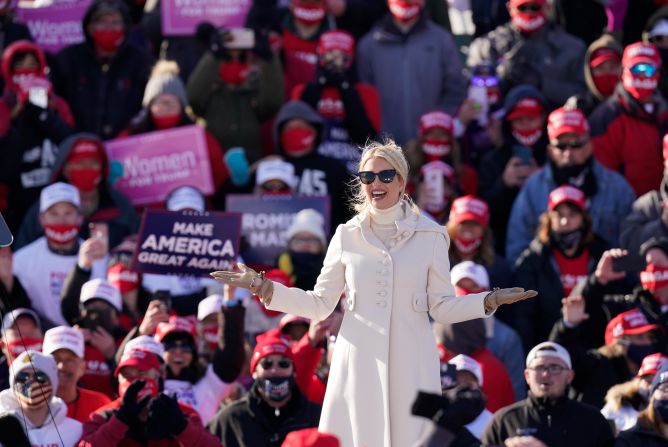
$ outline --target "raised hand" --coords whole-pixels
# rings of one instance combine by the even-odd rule
[[[570,296],[562,299],[562,312],[564,321],[567,326],[577,326],[582,322],[589,318],[589,316],[585,311],[585,300],[580,296]]]
[[[216,280],[229,285],[244,288],[249,290],[254,294],[258,296],[266,306],[270,303],[273,292],[273,282],[264,277],[264,272],[259,273],[242,263],[236,263],[241,272],[227,271],[217,271],[210,274]]]

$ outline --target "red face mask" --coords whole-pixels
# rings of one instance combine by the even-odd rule
[[[293,2],[292,14],[295,20],[306,26],[314,25],[319,23],[325,18],[325,6],[321,3],[305,3],[297,1],[298,2]]]
[[[525,13],[513,8],[511,15],[512,22],[521,33],[530,34],[540,30],[546,23],[546,17],[543,12],[531,13]]]
[[[162,130],[172,128],[177,126],[180,122],[181,118],[180,114],[171,115],[161,116],[160,117],[151,115],[151,119],[154,125],[157,129]]]
[[[453,239],[456,248],[461,254],[465,255],[469,255],[475,252],[481,244],[483,238],[482,236],[471,239],[465,239],[459,236],[455,236]]]
[[[628,70],[624,68],[622,75],[622,83],[626,91],[633,97],[639,101],[643,102],[650,98],[657,89],[659,77],[659,69],[654,76],[650,77],[644,76],[643,75],[637,76],[633,74]]]
[[[43,339],[39,338],[23,338],[10,342],[6,344],[6,348],[9,353],[8,363],[11,364],[12,361],[22,353],[28,350],[32,350],[40,352],[42,351],[42,347]]]
[[[302,155],[310,151],[314,147],[316,133],[313,130],[305,128],[295,127],[282,132],[281,137],[281,144],[286,153],[295,156]]]
[[[409,22],[416,18],[421,12],[421,8],[419,5],[411,3],[405,0],[389,0],[388,5],[390,12],[395,19],[400,22],[404,23]]]
[[[511,133],[514,138],[523,145],[528,147],[532,146],[541,138],[543,131],[541,127],[534,129],[526,129],[522,130],[514,128],[512,128]]]
[[[117,263],[107,270],[107,279],[109,283],[118,288],[121,293],[126,293],[131,292],[137,289],[139,285],[139,274],[126,268],[126,266],[121,263]]]
[[[45,236],[49,242],[57,244],[67,244],[73,241],[77,238],[79,230],[79,225],[75,224],[62,224],[58,225],[54,224],[46,224],[44,227]]]
[[[89,192],[94,190],[99,184],[102,178],[101,170],[97,168],[76,168],[69,171],[69,177],[70,183],[76,187],[80,192]]]
[[[144,387],[139,391],[138,396],[138,400],[148,395],[155,397],[160,393],[158,379],[152,378],[144,378],[140,380],[142,380],[145,382]],[[122,381],[122,383],[119,382],[118,388],[119,396],[122,398],[129,387],[134,381]]]
[[[219,65],[219,77],[227,84],[236,86],[241,85],[246,81],[248,74],[248,63],[243,63],[237,60],[226,62],[221,62]]]
[[[599,92],[606,97],[612,95],[616,86],[619,81],[619,76],[615,74],[601,74],[599,75],[592,75],[592,79],[594,84]]]
[[[454,287],[456,296],[465,296],[471,294],[479,293],[484,291],[485,290],[481,288],[477,289],[468,289],[455,286]]]
[[[96,30],[91,32],[91,37],[97,50],[109,53],[115,52],[120,46],[125,36],[125,32],[122,30]]]
[[[428,162],[438,160],[442,160],[450,154],[451,150],[451,143],[441,140],[429,140],[425,140],[422,145],[422,148]]]
[[[640,278],[643,288],[654,294],[660,289],[668,285],[668,266],[659,266],[652,264],[648,264],[644,271],[640,272]]]
[[[495,104],[500,100],[501,96],[500,90],[498,86],[494,86],[496,87],[488,87],[487,90],[487,94],[488,100],[490,104]]]

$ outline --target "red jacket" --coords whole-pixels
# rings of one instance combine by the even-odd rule
[[[323,349],[319,347],[312,347],[307,333],[296,343],[291,346],[294,359],[296,383],[307,399],[312,402],[322,405],[326,388],[326,383],[321,380],[315,373],[315,372],[323,354]]]
[[[98,409],[84,425],[82,438],[77,447],[212,447],[221,447],[221,440],[209,433],[202,424],[201,420],[193,408],[179,402],[180,409],[190,419],[185,429],[176,439],[152,440],[143,445],[132,439],[125,437],[129,427],[116,417],[115,413],[122,403],[120,398]]]

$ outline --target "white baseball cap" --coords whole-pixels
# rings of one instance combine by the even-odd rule
[[[484,385],[483,384],[483,375],[482,371],[481,366],[477,361],[472,358],[468,356],[463,354],[459,354],[448,361],[448,363],[454,365],[457,371],[467,371],[475,376],[480,386]]]
[[[327,244],[324,227],[325,224],[323,215],[314,209],[303,209],[296,214],[291,224],[286,233],[286,236],[288,240],[298,233],[301,232],[308,232],[319,238],[325,248]]]
[[[533,347],[526,357],[526,367],[529,367],[530,364],[534,359],[544,357],[552,357],[560,359],[566,364],[569,369],[572,369],[572,365],[570,356],[567,350],[559,344],[552,342],[544,342]]]
[[[489,276],[484,266],[475,263],[471,261],[463,261],[453,267],[451,271],[451,281],[454,287],[460,280],[467,278],[475,282],[480,288],[489,289]]]
[[[57,182],[42,189],[40,196],[40,212],[44,212],[57,203],[62,202],[69,203],[80,209],[80,195],[78,189],[74,186],[70,184],[62,182]]]
[[[33,350],[29,350],[22,353],[10,364],[9,368],[10,372],[9,376],[10,382],[10,388],[14,387],[15,378],[18,373],[25,369],[34,368],[35,370],[44,372],[49,378],[51,383],[51,388],[53,391],[53,396],[58,386],[58,374],[55,359],[50,355],[46,355]]]
[[[261,185],[270,180],[279,180],[283,182],[291,188],[294,188],[296,183],[295,170],[293,165],[287,162],[277,158],[264,160],[258,163],[256,174],[256,184]]]
[[[45,331],[42,351],[44,354],[51,355],[56,351],[60,349],[67,349],[73,352],[78,357],[84,359],[84,338],[82,332],[69,326],[58,326]]]
[[[198,189],[191,186],[183,186],[175,189],[168,196],[166,203],[166,208],[171,211],[180,211],[190,209],[200,212],[205,212],[205,200],[203,194]]]
[[[122,310],[122,301],[121,294],[118,288],[117,288],[104,279],[93,279],[83,284],[80,295],[80,301],[82,304],[91,299],[101,299],[108,302],[111,305],[119,312]]]
[[[25,315],[30,316],[34,320],[37,327],[41,329],[41,324],[38,316],[33,310],[26,308],[17,308],[5,314],[2,321],[2,326],[3,332],[11,328],[19,317]]]
[[[202,321],[207,317],[212,314],[217,314],[221,308],[224,300],[223,296],[219,294],[214,294],[209,296],[204,299],[198,304],[197,317],[198,321]]]
[[[125,344],[123,352],[124,354],[134,349],[145,350],[153,353],[161,359],[164,352],[164,347],[161,342],[156,341],[154,337],[146,335],[142,335],[132,339]]]

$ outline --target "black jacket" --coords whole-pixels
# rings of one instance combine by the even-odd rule
[[[221,410],[209,426],[210,432],[219,437],[225,447],[279,447],[289,432],[318,426],[321,410],[321,406],[307,400],[294,385],[291,400],[280,410],[280,414],[276,416],[273,409],[266,404],[259,395],[257,384],[255,384],[244,398]]]
[[[616,447],[633,447],[637,446],[648,447],[668,447],[668,440],[654,431],[645,429],[636,424],[635,426],[628,430],[619,433],[614,445]]]
[[[549,402],[535,397],[530,394],[526,399],[506,407],[496,412],[490,424],[483,435],[482,444],[486,446],[502,446],[507,438],[522,435],[531,435],[540,440],[548,446],[590,447],[613,446],[614,438],[610,425],[596,408],[562,397],[554,402]]]

